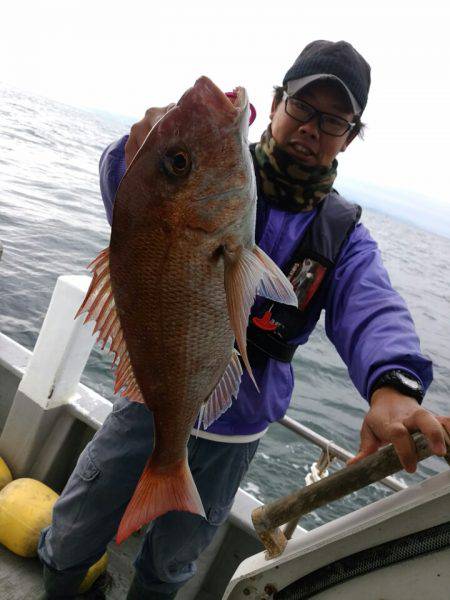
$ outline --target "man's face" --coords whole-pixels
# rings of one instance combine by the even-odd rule
[[[335,137],[322,132],[318,126],[318,119],[316,115],[311,121],[302,124],[294,119],[285,112],[285,99],[276,106],[272,105],[271,120],[272,135],[279,146],[294,158],[308,166],[324,166],[329,167],[338,153],[344,151],[355,136],[351,131],[340,137]],[[343,90],[334,84],[324,81],[317,81],[306,87],[294,96],[308,103],[319,111],[332,114],[351,122],[355,116],[348,105],[348,101]]]

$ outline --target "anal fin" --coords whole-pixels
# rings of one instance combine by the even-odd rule
[[[207,401],[202,407],[200,411],[199,422],[199,427],[202,426],[206,429],[221,415],[231,406],[233,397],[237,397],[242,375],[242,367],[239,358],[239,354],[236,349],[233,349],[233,353],[230,361],[224,373],[213,391]]]

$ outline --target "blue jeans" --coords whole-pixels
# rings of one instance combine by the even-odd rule
[[[116,402],[110,415],[80,456],[74,471],[54,508],[52,525],[42,531],[38,551],[40,559],[49,567],[62,575],[85,571],[103,555],[107,545],[115,536],[119,523],[153,447],[153,414],[143,405],[121,398]],[[196,573],[195,560],[211,541],[219,526],[226,520],[239,485],[257,448],[258,441],[240,444],[215,442],[191,436],[188,444],[189,464],[206,512],[207,519],[189,513],[172,511],[154,520],[149,527],[135,565],[139,577],[150,591],[172,594]]]

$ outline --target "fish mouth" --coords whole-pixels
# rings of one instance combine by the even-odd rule
[[[248,116],[250,112],[248,96],[244,87],[238,86],[232,92],[224,93],[207,76],[202,76],[195,82],[194,86],[183,95],[177,105],[181,107],[192,103],[202,107],[205,111],[218,117],[225,123],[239,123],[243,120],[248,122]],[[247,119],[243,119],[244,115],[247,115]]]
[[[194,83],[194,89],[198,89],[202,95],[214,105],[218,109],[231,115],[236,116],[243,112],[248,104],[248,97],[245,88],[239,86],[234,88],[233,92],[227,93],[222,92],[219,87],[214,84],[208,77],[202,76]]]
[[[244,87],[238,86],[232,92],[228,92],[224,94],[228,101],[232,104],[234,109],[239,113],[243,113],[247,107],[249,102],[247,93]]]

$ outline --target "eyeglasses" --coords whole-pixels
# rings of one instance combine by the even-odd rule
[[[295,120],[301,123],[307,123],[317,116],[319,129],[324,133],[336,137],[340,137],[355,127],[356,124],[348,121],[342,118],[332,114],[321,112],[303,100],[290,96],[285,92],[283,97],[285,98],[285,112]]]

